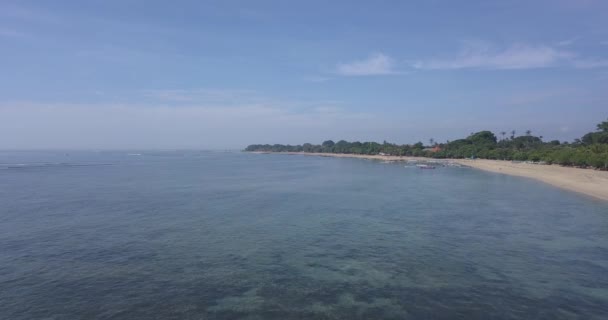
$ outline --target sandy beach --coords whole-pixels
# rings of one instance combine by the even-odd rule
[[[585,169],[557,166],[559,165],[545,165],[522,163],[513,163],[509,161],[487,160],[454,160],[457,162],[464,165],[483,170],[511,175],[531,178],[565,189],[608,201],[608,172],[589,169]]]
[[[440,160],[427,158],[373,155],[338,154],[316,153],[288,152],[281,152],[280,154],[330,157],[372,159],[386,161],[403,161],[412,160],[447,161],[482,170],[498,173],[530,178],[538,180],[560,188],[584,194],[599,199],[608,201],[608,172],[589,169],[585,169],[557,166],[559,165],[547,165],[523,163],[514,163],[510,161],[491,160],[475,159],[477,160],[461,159]],[[267,152],[257,152],[260,153],[269,153]]]

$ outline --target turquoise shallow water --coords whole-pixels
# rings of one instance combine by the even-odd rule
[[[0,152],[0,319],[464,319],[604,319],[608,313],[608,204],[531,180],[462,168],[423,170],[365,160],[237,153],[181,152],[109,152]]]

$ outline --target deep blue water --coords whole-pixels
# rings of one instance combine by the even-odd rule
[[[192,152],[96,152],[0,152],[0,319],[450,319],[606,319],[608,312],[608,204],[531,180],[462,168],[424,170],[366,160],[237,153]]]

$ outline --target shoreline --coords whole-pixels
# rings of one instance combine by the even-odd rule
[[[407,161],[409,160],[454,163],[468,167],[485,171],[529,178],[533,179],[567,190],[587,195],[597,199],[608,201],[608,172],[589,169],[566,167],[555,165],[534,164],[526,163],[514,163],[510,161],[478,159],[473,160],[469,159],[438,159],[419,157],[376,155],[339,154],[325,153],[285,152],[249,152],[259,154],[276,154],[331,157],[340,158],[353,158],[377,160],[390,161]]]

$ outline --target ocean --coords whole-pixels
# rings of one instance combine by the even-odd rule
[[[184,151],[18,151],[1,151],[0,156],[0,319],[493,319],[605,319],[608,314],[608,203],[527,179],[485,172],[467,168],[443,167],[424,171],[398,163],[384,163],[371,160],[230,152]]]

